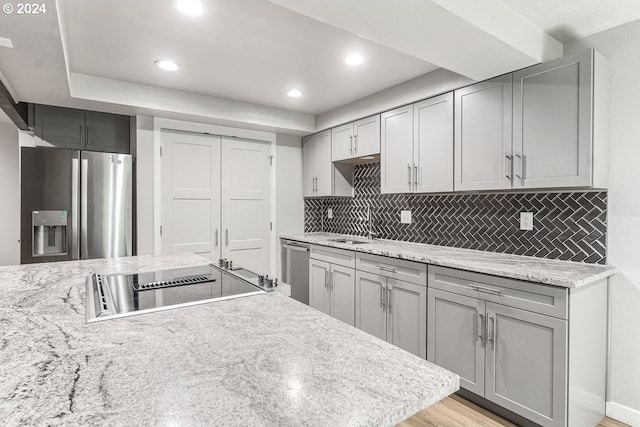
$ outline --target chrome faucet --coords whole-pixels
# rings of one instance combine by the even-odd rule
[[[367,206],[368,212],[367,210],[368,229],[369,227],[368,234],[368,238],[371,240],[376,236],[379,234],[375,232],[373,232],[373,226],[372,211],[370,202]]]

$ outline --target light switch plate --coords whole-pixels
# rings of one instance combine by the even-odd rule
[[[533,226],[534,216],[533,212],[521,212],[520,215],[520,230],[527,230],[525,231],[533,230]]]
[[[330,219],[334,218],[333,217],[333,213],[332,208],[328,208],[327,211],[327,217]]]
[[[402,210],[401,213],[401,223],[404,224],[411,224],[412,220],[411,219],[411,211],[409,210]]]

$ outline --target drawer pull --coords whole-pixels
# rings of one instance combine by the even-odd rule
[[[491,293],[491,294],[500,295],[502,290],[498,289],[490,288],[474,284],[470,284],[470,286],[480,292]]]
[[[396,272],[395,268],[383,265],[377,265],[378,268],[384,271],[395,273]]]

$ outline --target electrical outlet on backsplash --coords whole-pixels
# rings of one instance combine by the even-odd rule
[[[422,195],[380,194],[380,163],[370,163],[356,166],[354,172],[354,198],[305,199],[305,232],[316,232],[321,231],[366,236],[368,231],[367,211],[369,204],[372,208],[373,231],[381,238],[506,253],[601,264],[606,262],[607,191],[467,194]],[[533,212],[535,216],[535,228],[530,231],[520,231],[520,212]],[[401,224],[398,216],[401,210],[411,210],[411,224]],[[329,208],[333,211],[333,218],[327,218],[326,213]]]

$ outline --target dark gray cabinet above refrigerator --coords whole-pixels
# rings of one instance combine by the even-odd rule
[[[34,130],[37,145],[52,147],[102,152],[130,154],[130,125],[131,121],[129,116],[123,115],[36,104],[29,104],[29,124]]]

